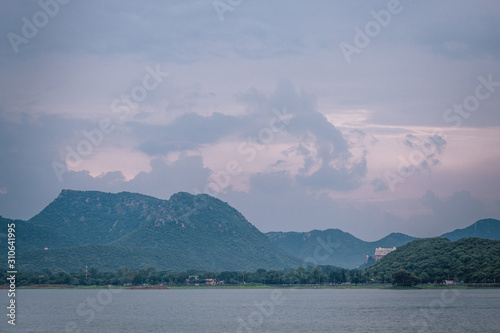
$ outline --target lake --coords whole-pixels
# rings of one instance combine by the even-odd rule
[[[181,333],[196,332],[287,332],[457,332],[500,332],[500,290],[447,289],[419,290],[339,289],[225,289],[145,290],[51,289],[18,290],[16,301],[17,307],[16,327],[7,324],[7,291],[3,290],[1,300],[4,313],[0,327],[1,332],[177,332]]]

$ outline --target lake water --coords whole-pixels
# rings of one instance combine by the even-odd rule
[[[38,290],[21,290],[17,292],[16,324],[15,328],[7,324],[7,291],[3,290],[0,299],[4,313],[0,325],[0,332],[177,332],[181,333],[198,332],[287,332],[436,332],[500,332],[500,290],[387,290],[365,289],[257,289],[139,290],[106,290]]]

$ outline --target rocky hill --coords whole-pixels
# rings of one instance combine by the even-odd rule
[[[207,195],[192,195],[188,193],[177,193],[167,201],[139,194],[123,192],[115,194],[92,191],[63,190],[57,198],[38,214],[28,221],[16,221],[16,227],[19,270],[40,271],[44,269],[74,271],[90,266],[103,270],[115,270],[121,267],[136,268],[154,267],[158,270],[170,270],[205,269],[214,271],[233,270],[280,269],[297,266],[301,262],[282,250],[251,224],[235,209],[226,203]],[[6,219],[2,220],[2,237],[6,237]]]

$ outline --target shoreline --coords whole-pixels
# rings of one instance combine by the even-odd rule
[[[248,285],[200,286],[173,286],[157,285],[135,286],[115,286],[111,285],[105,286],[99,286],[95,285],[91,286],[81,285],[62,285],[49,284],[45,285],[31,285],[18,287],[18,289],[113,289],[136,290],[173,290],[220,289],[371,289],[394,290],[418,290],[441,289],[500,289],[500,285],[492,286],[490,283],[483,286],[477,284],[471,285],[424,285],[410,286],[374,285],[264,285],[260,284],[256,285]],[[8,290],[7,286],[0,286],[0,289]]]

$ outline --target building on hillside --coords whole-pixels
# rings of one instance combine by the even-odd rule
[[[379,247],[375,249],[375,253],[372,257],[376,262],[389,253],[396,250],[396,247],[390,248],[385,248]]]

